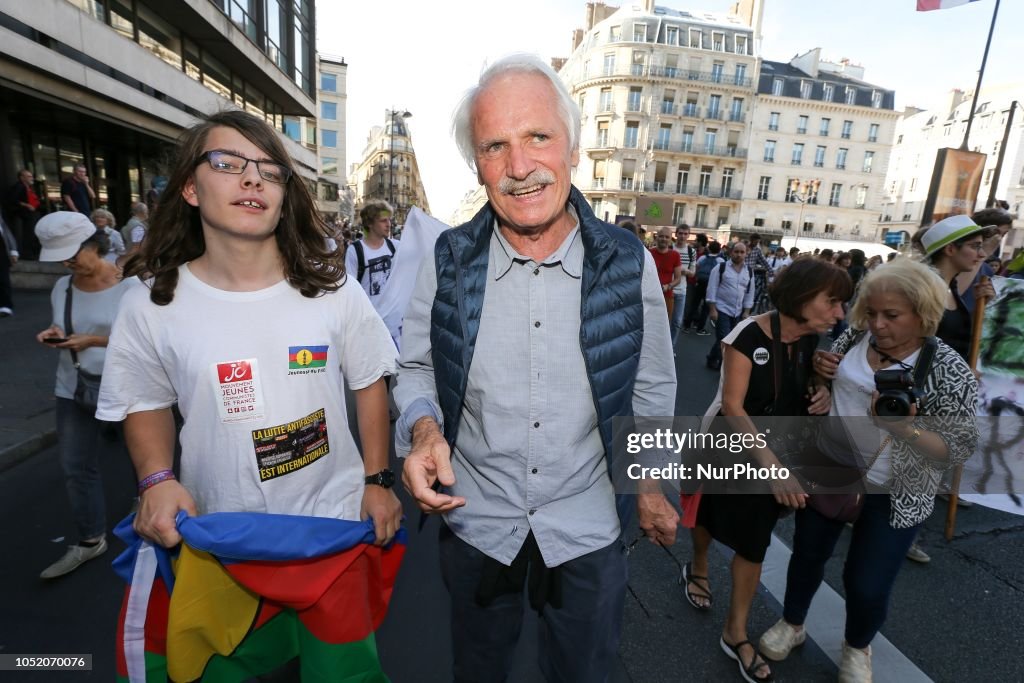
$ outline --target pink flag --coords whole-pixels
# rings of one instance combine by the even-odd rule
[[[979,0],[917,0],[917,11],[926,11],[946,9],[978,1]]]

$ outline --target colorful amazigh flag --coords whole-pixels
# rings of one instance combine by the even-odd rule
[[[326,344],[321,346],[297,346],[289,347],[289,369],[300,369],[324,367],[327,361],[328,347]]]
[[[217,513],[191,518],[180,512],[176,525],[184,540],[176,556],[139,538],[132,529],[132,516],[123,521],[114,532],[130,546],[114,563],[115,570],[128,584],[119,619],[117,638],[117,672],[119,681],[238,681],[267,673],[298,657],[303,681],[386,681],[378,660],[374,634],[384,618],[405,547],[405,530],[385,549],[373,545],[373,523],[298,516],[245,513]]]
[[[946,9],[978,1],[979,0],[917,0],[917,11],[929,11],[942,9]]]

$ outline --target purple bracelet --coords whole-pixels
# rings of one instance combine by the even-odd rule
[[[167,469],[156,472],[142,479],[138,484],[138,492],[140,496],[145,491],[159,483],[169,480],[175,480],[176,478],[172,470]]]

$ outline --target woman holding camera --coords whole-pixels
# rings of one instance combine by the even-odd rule
[[[776,311],[746,318],[722,341],[724,362],[718,395],[706,414],[733,432],[758,433],[757,418],[828,414],[830,395],[812,371],[811,361],[820,334],[827,332],[843,315],[842,304],[853,292],[847,273],[832,264],[809,258],[798,258],[774,279],[768,290]],[[771,493],[710,493],[701,496],[692,533],[694,558],[683,570],[687,602],[704,612],[712,606],[708,578],[708,552],[712,538],[736,550],[731,565],[732,590],[719,647],[737,663],[742,677],[750,683],[773,680],[770,668],[747,637],[748,615],[760,580],[762,565],[779,513],[786,508],[802,508],[807,497],[794,479],[771,481]],[[767,447],[749,454],[755,465],[764,468],[782,465],[774,453]]]
[[[70,546],[64,555],[41,573],[42,579],[52,579],[72,572],[85,562],[107,551],[104,487],[100,472],[100,456],[115,447],[125,457],[119,426],[101,422],[94,417],[95,405],[84,407],[75,394],[81,380],[77,368],[90,375],[99,376],[102,372],[108,338],[121,298],[131,283],[122,279],[120,269],[104,258],[111,246],[107,234],[95,227],[85,215],[76,212],[61,211],[46,215],[36,224],[35,231],[42,247],[38,260],[63,263],[72,273],[57,280],[51,293],[52,325],[37,335],[37,341],[60,351],[55,386],[58,453],[79,538],[79,544]],[[129,461],[123,456],[123,464],[127,474]],[[115,442],[110,442],[112,429]]]
[[[853,461],[864,463],[868,484],[886,489],[888,493],[869,493],[854,526],[843,574],[847,608],[845,634],[839,680],[846,683],[871,680],[870,643],[885,621],[891,591],[905,554],[933,508],[935,494],[944,471],[968,459],[979,437],[974,422],[978,383],[963,358],[942,340],[932,340],[946,309],[948,287],[931,267],[901,258],[865,275],[850,316],[852,326],[834,345],[831,353],[816,353],[814,363],[817,374],[832,381],[832,416],[853,417],[870,416],[881,433],[866,439],[864,425],[853,431]],[[789,564],[783,616],[759,641],[762,653],[778,662],[807,638],[802,624],[845,523],[813,509],[813,504],[797,512],[792,556]],[[908,402],[905,418],[877,417],[876,372],[887,370],[914,374],[919,357],[928,355],[934,351],[930,365],[922,358],[924,385],[904,392],[897,389],[897,400],[880,402],[883,407]]]

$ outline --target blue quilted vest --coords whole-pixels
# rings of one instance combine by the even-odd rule
[[[631,233],[596,218],[581,193],[573,186],[568,199],[580,220],[580,234],[584,251],[582,278],[580,342],[609,468],[612,449],[612,417],[633,415],[632,396],[640,356],[643,333],[643,310],[641,282],[644,265],[644,247]],[[454,445],[459,430],[463,402],[480,323],[487,278],[489,247],[496,215],[487,203],[470,222],[444,232],[435,244],[437,288],[431,314],[431,350],[438,398],[444,421],[444,435],[449,444]],[[620,519],[624,512],[620,501]]]

